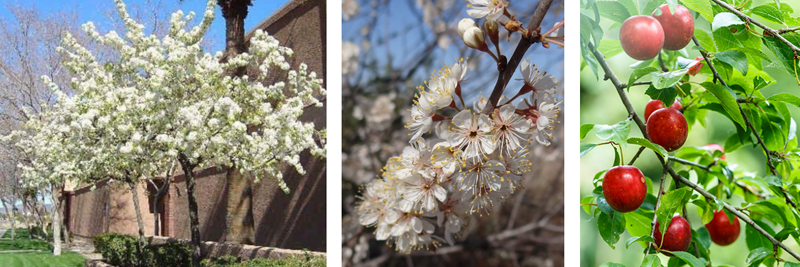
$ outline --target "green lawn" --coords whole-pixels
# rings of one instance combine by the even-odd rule
[[[0,266],[7,267],[78,267],[83,266],[86,259],[78,253],[64,251],[61,256],[57,257],[53,256],[51,251],[52,247],[49,243],[41,240],[28,238],[27,229],[18,229],[14,240],[10,240],[10,231],[6,231],[5,235],[0,240]],[[40,252],[3,252],[6,251],[13,251],[15,250],[40,250]]]

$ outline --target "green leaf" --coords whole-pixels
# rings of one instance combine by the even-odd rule
[[[610,216],[604,213],[600,214],[597,221],[598,229],[603,240],[613,249],[615,248],[615,244],[619,241],[619,236],[624,232],[625,228],[625,218],[621,213],[614,211],[614,213]]]
[[[693,239],[695,239],[696,243],[700,243],[702,247],[704,247],[706,250],[710,248],[711,242],[710,235],[708,231],[705,227],[701,227],[696,231],[698,235],[694,236],[693,234]]]
[[[599,81],[599,77],[598,70],[600,68],[599,64],[594,56],[593,52],[589,48],[588,43],[588,39],[584,39],[582,36],[581,41],[580,39],[582,51],[581,55],[584,61],[590,68],[598,81]],[[582,16],[582,18],[586,16]]]
[[[758,248],[750,251],[749,255],[748,255],[746,260],[746,264],[751,267],[760,265],[762,261],[766,258],[771,255],[771,252],[767,249],[763,247]]]
[[[745,232],[747,248],[751,250],[754,250],[758,248],[772,248],[772,243],[752,226],[745,224],[745,228],[746,228]]]
[[[724,63],[732,67],[744,75],[747,75],[748,68],[749,64],[745,53],[738,51],[732,50],[728,50],[730,51],[725,51],[714,54],[714,57]]]
[[[644,76],[648,75],[653,72],[658,72],[658,69],[654,67],[648,67],[644,68],[634,69],[628,81],[627,86],[627,90],[629,91],[633,83]]]
[[[652,218],[653,214],[649,212],[644,212],[641,208],[634,211],[630,212],[624,214],[626,221],[626,228],[629,233],[633,236],[650,236]],[[644,247],[644,244],[641,245]]]
[[[784,22],[783,15],[780,10],[776,7],[769,5],[761,5],[749,10],[759,16],[763,18],[771,21],[776,23],[783,24]]]
[[[712,22],[712,32],[716,31],[721,28],[729,27],[735,25],[744,25],[744,21],[741,20],[738,16],[733,13],[727,12],[722,12],[717,14],[714,18]]]
[[[783,92],[784,93],[779,93],[775,95],[773,95],[767,98],[767,100],[771,101],[775,101],[782,102],[794,105],[798,107],[800,107],[800,97],[798,97],[792,94]]]
[[[678,1],[676,0],[667,0],[668,7],[670,14],[674,14],[677,8]]]
[[[671,252],[675,257],[679,258],[685,262],[686,263],[693,267],[702,267],[707,266],[702,261],[698,259],[693,255],[684,251],[674,251],[676,252]]]
[[[631,121],[627,119],[613,125],[593,125],[593,131],[598,138],[605,141],[611,141],[624,146],[626,144],[625,141],[630,133]]]
[[[612,146],[614,150],[614,154],[615,156],[614,161],[612,166],[618,166],[622,164],[621,161],[621,156],[620,152],[617,148],[616,146]]]
[[[687,8],[695,11],[705,18],[708,21],[713,21],[713,11],[711,1],[707,0],[681,0],[681,3]]]
[[[623,23],[627,18],[631,16],[626,7],[620,3],[615,1],[597,1],[596,3],[599,11],[601,15],[610,20],[616,22]]]
[[[667,151],[661,146],[657,144],[655,144],[646,139],[642,138],[634,137],[632,137],[627,140],[628,143],[643,146],[652,150],[662,155],[662,157],[667,158],[669,156]]]
[[[745,123],[743,118],[739,110],[738,105],[734,96],[730,89],[722,86],[723,85],[716,84],[709,82],[705,82],[700,85],[705,88],[715,96],[720,102],[723,108],[728,114],[733,121],[743,128],[746,128]]]
[[[628,11],[628,12],[631,16],[635,15],[639,15],[639,11],[637,10],[637,6],[634,2],[633,0],[619,0],[618,2],[624,6]]]
[[[794,77],[797,77],[796,73],[800,71],[800,69],[798,69],[797,60],[794,59],[794,54],[790,47],[775,37],[765,35],[762,40],[765,45],[773,52],[776,57],[783,65],[785,70]],[[800,43],[800,35],[794,32],[789,32],[781,35],[792,44],[797,45]]]
[[[664,103],[673,103],[676,96],[677,96],[678,92],[677,88],[672,87],[661,89],[657,89],[651,84],[645,92],[650,98],[656,100],[660,100]]]
[[[597,144],[585,143],[581,143],[580,146],[580,156],[581,158],[585,155],[595,147],[597,146]]]
[[[626,267],[625,265],[617,263],[610,262],[606,262],[599,266],[602,267]]]
[[[800,267],[800,263],[798,263],[790,262],[786,261],[784,267]]]
[[[639,241],[646,241],[653,242],[654,244],[655,240],[650,236],[649,235],[645,236],[641,236],[633,237],[629,238],[626,242],[626,249],[628,249],[632,243]]]
[[[592,130],[594,126],[594,124],[582,124],[580,128],[581,140],[584,139],[588,132]]]
[[[685,68],[686,69],[681,69],[669,72],[662,73],[660,72],[655,72],[651,73],[651,77],[652,85],[657,89],[662,89],[670,87],[678,83],[682,77],[686,74],[689,69]]]
[[[605,57],[606,58],[610,58],[617,54],[618,54],[623,51],[620,41],[615,39],[602,39],[598,47],[598,51],[602,53]]]
[[[692,194],[692,189],[688,187],[683,187],[683,188],[672,190],[663,195],[661,199],[661,204],[658,208],[656,212],[660,228],[659,230],[661,233],[665,233],[674,214],[686,204],[690,198]]]
[[[662,267],[660,259],[657,255],[651,255],[653,254],[649,255],[643,260],[641,267]]]
[[[582,208],[587,214],[591,214],[591,205],[583,205],[586,204],[590,204],[594,202],[595,198],[595,196],[587,196],[581,199]]]
[[[709,33],[704,30],[700,29],[695,29],[694,34],[700,44],[706,51],[711,52],[716,52],[717,50],[716,45],[712,37]]]

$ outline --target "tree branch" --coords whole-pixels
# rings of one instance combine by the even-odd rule
[[[531,31],[531,36],[528,38],[521,38],[512,56],[507,63],[501,62],[499,63],[504,65],[501,70],[494,88],[482,112],[484,114],[489,115],[494,109],[504,90],[514,73],[517,67],[522,60],[525,54],[532,44],[534,44],[539,38],[539,27],[553,1],[554,0],[541,0],[528,25],[527,29]]]
[[[752,23],[768,32],[771,35],[777,38],[791,48],[792,52],[793,50],[796,58],[800,52],[800,48],[799,48],[780,35],[781,34],[777,31],[768,27],[765,25],[749,17],[733,7],[724,2],[720,0],[711,0],[716,4],[730,11],[748,23]]]
[[[712,163],[708,165],[702,165],[685,159],[672,156],[668,158],[672,161],[674,161],[682,164],[700,168],[706,171],[709,171],[712,166],[717,162]]]
[[[659,192],[657,196],[657,200],[655,205],[654,207],[654,211],[658,209],[659,205],[660,205],[661,197],[664,193],[664,182],[666,179],[667,170],[668,166],[665,165],[663,170],[662,177],[660,183]],[[651,222],[651,229],[650,236],[655,240],[655,227],[657,220],[657,216],[654,216],[652,221]],[[645,259],[648,255],[650,250],[648,247],[645,254]]]

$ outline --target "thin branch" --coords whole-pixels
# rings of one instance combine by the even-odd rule
[[[645,138],[647,138],[645,125],[636,113],[627,97],[621,84],[605,60],[604,55],[600,52],[594,49],[593,45],[589,43],[589,48],[593,53],[598,62],[605,71],[605,79],[609,79],[615,86],[622,102],[637,125]],[[745,215],[732,206],[723,202],[724,208],[730,211],[767,238],[775,245],[779,246],[796,259],[800,261],[800,255],[793,251],[777,240]],[[662,165],[666,166],[667,171],[674,180],[685,184],[707,198],[715,200],[714,196],[687,179],[679,175],[668,165],[663,157],[656,152],[654,152]],[[713,68],[708,59],[709,67]]]
[[[553,1],[554,0],[541,0],[528,25],[527,29],[531,31],[531,35],[527,38],[521,38],[512,56],[507,63],[505,62],[500,62],[500,72],[494,88],[482,112],[484,114],[489,115],[494,110],[495,106],[502,95],[505,88],[528,49],[533,44],[539,39],[539,31],[540,25]]]
[[[712,166],[716,164],[716,161],[708,165],[704,165],[693,162],[685,159],[672,156],[669,157],[670,161],[674,161],[682,164],[700,168],[706,171],[709,171]]]
[[[655,205],[654,210],[657,210],[660,204],[661,197],[664,193],[664,182],[666,179],[667,170],[668,166],[665,165],[663,171],[662,177],[660,183],[659,192],[657,196],[657,200]],[[650,236],[655,240],[655,227],[657,220],[657,216],[654,216],[652,221],[651,224],[651,229]],[[645,254],[645,259],[648,255],[650,250],[648,247]]]
[[[633,165],[636,160],[645,149],[644,145],[643,147],[642,145],[637,152],[628,164],[629,165]]]
[[[796,58],[800,52],[800,48],[799,48],[780,35],[778,31],[774,30],[742,13],[738,10],[724,2],[720,0],[711,0],[716,4],[730,11],[742,19],[746,22],[752,23],[768,32],[772,36],[777,38],[791,48],[795,55]]]

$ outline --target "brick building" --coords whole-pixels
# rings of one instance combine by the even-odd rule
[[[299,175],[292,167],[284,167],[284,179],[291,190],[291,194],[284,194],[273,179],[265,176],[260,183],[253,184],[253,212],[255,224],[255,244],[262,246],[325,251],[326,211],[326,161],[316,159],[304,151],[300,160],[306,170],[306,175]],[[71,234],[78,238],[88,238],[101,233],[112,232],[136,235],[138,231],[135,212],[130,192],[125,185],[100,183],[92,191],[90,186],[79,186],[64,192],[64,220]],[[256,27],[276,37],[282,45],[292,48],[295,53],[289,61],[295,68],[303,61],[324,80],[326,51],[325,0],[292,0]],[[199,171],[197,178],[197,195],[201,236],[204,241],[220,241],[224,238],[226,211],[226,173],[215,168]],[[162,226],[159,235],[186,239],[190,238],[188,209],[183,175],[176,175],[172,179],[169,191],[158,205],[162,215]],[[142,215],[144,220],[146,235],[154,235],[153,188],[143,182],[137,192],[142,203]],[[308,109],[304,115],[304,120],[313,122],[319,127],[325,127],[325,107]]]

